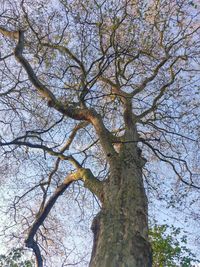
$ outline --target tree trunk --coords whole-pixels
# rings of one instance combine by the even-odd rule
[[[107,182],[105,182],[103,196],[103,204],[102,209],[93,221],[92,228],[94,235],[94,241],[92,255],[89,267],[151,267],[152,265],[151,248],[148,239],[148,216],[147,199],[144,188],[142,177],[142,166],[144,163],[138,152],[139,152],[135,145],[126,145],[120,153],[118,162],[116,162],[116,166],[112,167],[110,176]]]

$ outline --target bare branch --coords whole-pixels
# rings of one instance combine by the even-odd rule
[[[16,138],[16,139],[10,142],[3,142],[5,143],[0,142],[0,146],[9,146],[11,145],[24,146],[32,148],[41,149],[46,152],[50,155],[60,158],[62,160],[67,160],[71,162],[71,163],[75,165],[75,167],[80,167],[80,165],[77,160],[74,159],[73,156],[65,156],[61,150],[61,152],[57,152],[53,150],[54,149],[48,147],[41,144],[35,144],[28,142],[23,141],[19,141],[19,138]]]
[[[160,89],[160,91],[158,95],[153,99],[153,103],[152,103],[151,107],[138,116],[136,117],[139,119],[143,118],[144,117],[148,114],[156,110],[157,106],[159,105],[158,101],[163,97],[165,92],[168,88],[168,87],[174,83],[176,75],[181,71],[182,70],[180,70],[175,73],[174,74],[173,68],[173,64],[179,59],[176,59],[171,65],[170,67],[171,79],[170,81],[163,85]]]
[[[92,173],[89,169],[85,169],[81,168],[74,173],[68,175],[65,179],[63,183],[59,186],[58,187],[54,193],[50,198],[42,210],[40,208],[40,210],[36,217],[35,221],[31,227],[30,227],[27,238],[26,237],[25,243],[28,248],[32,248],[35,254],[37,262],[37,266],[39,267],[43,267],[43,261],[38,243],[35,240],[35,236],[39,228],[43,223],[50,212],[54,205],[57,200],[71,184],[71,183],[80,179],[83,179],[84,182],[86,187],[90,189],[93,193],[96,193],[99,197],[100,191],[102,194],[102,183],[95,178]]]

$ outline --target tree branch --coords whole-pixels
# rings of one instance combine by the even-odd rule
[[[180,71],[180,69],[175,75],[172,69],[172,66],[171,68],[171,80],[167,83],[161,87],[159,94],[155,97],[152,104],[150,108],[144,111],[144,112],[137,116],[138,119],[140,119],[144,117],[148,114],[156,110],[157,106],[158,106],[158,102],[163,96],[168,87],[174,83],[175,77]]]
[[[138,89],[135,90],[131,93],[132,97],[144,90],[148,83],[149,83],[154,80],[154,78],[158,75],[159,71],[161,68],[162,67],[163,67],[168,60],[169,59],[169,55],[167,55],[157,66],[153,71],[153,74],[149,77],[146,78],[138,88]]]
[[[43,261],[38,243],[35,240],[35,236],[39,228],[44,222],[54,205],[57,200],[71,184],[73,182],[81,179],[83,180],[86,187],[98,196],[100,196],[100,192],[102,191],[102,182],[95,178],[92,173],[89,169],[79,168],[77,171],[67,176],[62,184],[58,187],[54,193],[49,199],[44,208],[39,210],[39,212],[36,216],[35,222],[33,224],[30,228],[25,243],[27,247],[33,249],[34,253],[35,253],[36,259],[37,267],[43,267]]]
[[[160,90],[159,94],[155,97],[151,106],[151,107],[138,116],[136,117],[139,119],[143,118],[144,117],[148,114],[152,112],[156,109],[158,105],[158,101],[162,98],[165,93],[165,92],[169,86],[173,84],[177,75],[180,73],[181,69],[181,67],[175,74],[173,68],[173,67],[178,60],[183,58],[181,57],[183,56],[178,56],[171,64],[169,68],[170,73],[171,77],[170,81],[163,85],[160,89]]]
[[[90,169],[81,169],[80,172],[81,177],[82,175],[82,179],[84,182],[84,186],[87,188],[101,200],[102,203],[103,201],[103,182],[99,181],[92,173]]]
[[[14,51],[15,56],[18,62],[23,66],[27,73],[30,80],[35,87],[43,98],[47,100],[49,103],[49,101],[54,103],[55,101],[56,103],[56,98],[52,92],[43,84],[39,81],[32,68],[28,61],[26,60],[22,54],[23,53],[24,45],[24,31],[19,31],[19,36],[18,43]]]
[[[71,162],[75,167],[80,168],[80,165],[77,160],[74,159],[72,155],[68,156],[64,155],[62,151],[61,152],[57,152],[55,151],[51,148],[45,146],[41,144],[31,144],[33,143],[23,141],[19,141],[19,138],[17,138],[10,142],[3,142],[5,143],[0,142],[0,146],[6,146],[15,145],[24,146],[32,148],[41,149],[46,152],[50,155],[60,158],[62,160],[67,160]]]
[[[54,95],[45,85],[41,83],[37,77],[28,61],[22,56],[24,45],[24,31],[19,31],[18,38],[18,43],[15,49],[14,53],[16,58],[24,68],[26,71],[30,80],[42,97],[47,100],[49,106],[54,108],[63,114],[73,119],[78,120],[84,120],[92,123],[96,131],[100,138],[101,143],[104,149],[104,151],[108,157],[110,162],[114,159],[113,157],[117,155],[113,147],[112,142],[110,139],[111,134],[106,128],[104,124],[100,115],[94,110],[89,109],[85,107],[83,108],[78,108],[76,104],[71,105],[65,104],[60,101],[58,101]],[[7,33],[10,38],[14,35],[4,29],[5,33]]]
[[[182,162],[186,167],[187,171],[189,172],[190,176],[192,175],[191,172],[188,167],[186,161],[185,161],[181,159],[176,158],[172,156],[168,156],[162,153],[162,152],[155,148],[149,143],[144,140],[145,139],[140,138],[140,141],[150,148],[152,152],[156,155],[157,158],[164,162],[165,162],[171,166],[174,172],[181,181],[185,184],[191,187],[198,189],[200,189],[200,187],[194,184],[191,178],[191,182],[189,182],[185,181],[181,175],[180,175],[176,169],[175,165],[170,161],[170,159]]]
[[[35,254],[36,258],[37,267],[43,267],[43,261],[40,250],[39,246],[35,240],[34,239],[35,236],[39,228],[43,223],[46,218],[54,205],[56,201],[70,185],[72,182],[79,179],[73,174],[71,174],[67,176],[63,183],[58,187],[54,193],[50,198],[43,210],[38,214],[35,221],[29,230],[28,235],[25,241],[25,243],[28,248],[32,248]]]
[[[41,43],[42,46],[44,46],[55,49],[61,52],[61,53],[65,53],[66,54],[73,60],[78,64],[82,71],[84,75],[86,75],[86,71],[84,66],[83,64],[67,47],[60,45],[49,43]]]

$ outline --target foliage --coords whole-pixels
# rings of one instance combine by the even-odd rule
[[[187,248],[187,236],[185,235],[181,236],[181,228],[177,228],[173,226],[170,226],[166,224],[160,225],[155,224],[149,231],[150,241],[152,245],[153,253],[153,267],[180,267],[178,266],[185,267],[190,267],[193,262],[200,262],[196,258],[195,254],[190,250],[192,249]]]
[[[193,262],[199,262],[196,257],[194,253],[192,253],[191,249],[187,248],[187,235],[181,235],[181,228],[177,228],[173,226],[166,224],[160,225],[156,224],[150,228],[149,232],[149,236],[153,251],[153,267],[190,267]],[[24,249],[13,249],[6,255],[0,255],[0,267],[33,267],[35,263],[31,260],[25,260],[24,253]]]
[[[0,267],[31,267],[35,266],[32,264],[34,264],[32,260],[27,260],[25,259],[24,250],[20,248],[16,248],[18,249],[13,249],[6,255],[0,255]]]

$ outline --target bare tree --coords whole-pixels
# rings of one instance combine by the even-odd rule
[[[16,196],[12,206],[13,224],[22,230],[19,238],[25,238],[25,245],[35,252],[37,266],[44,266],[45,253],[50,252],[52,241],[60,250],[63,243],[55,240],[63,214],[58,211],[70,203],[70,198],[77,197],[80,189],[82,198],[79,202],[80,206],[86,205],[84,195],[90,193],[99,204],[100,210],[93,220],[92,229],[94,236],[90,267],[131,267],[152,266],[151,249],[148,239],[148,202],[144,186],[154,192],[171,183],[176,184],[177,195],[182,197],[186,191],[196,192],[200,187],[198,176],[199,99],[198,92],[200,44],[199,8],[195,2],[183,0],[136,1],[132,0],[114,1],[78,0],[74,1],[60,0],[59,4],[55,1],[31,1],[27,0],[15,1],[4,0],[1,4],[0,26],[1,64],[0,106],[1,110],[1,152],[3,177],[22,190]],[[165,180],[159,178],[159,169],[167,171]],[[157,176],[153,175],[152,164],[157,165]],[[65,192],[65,196],[60,203],[62,207],[57,206],[58,199]],[[175,201],[173,192],[167,199]],[[67,254],[62,266],[66,266]]]

